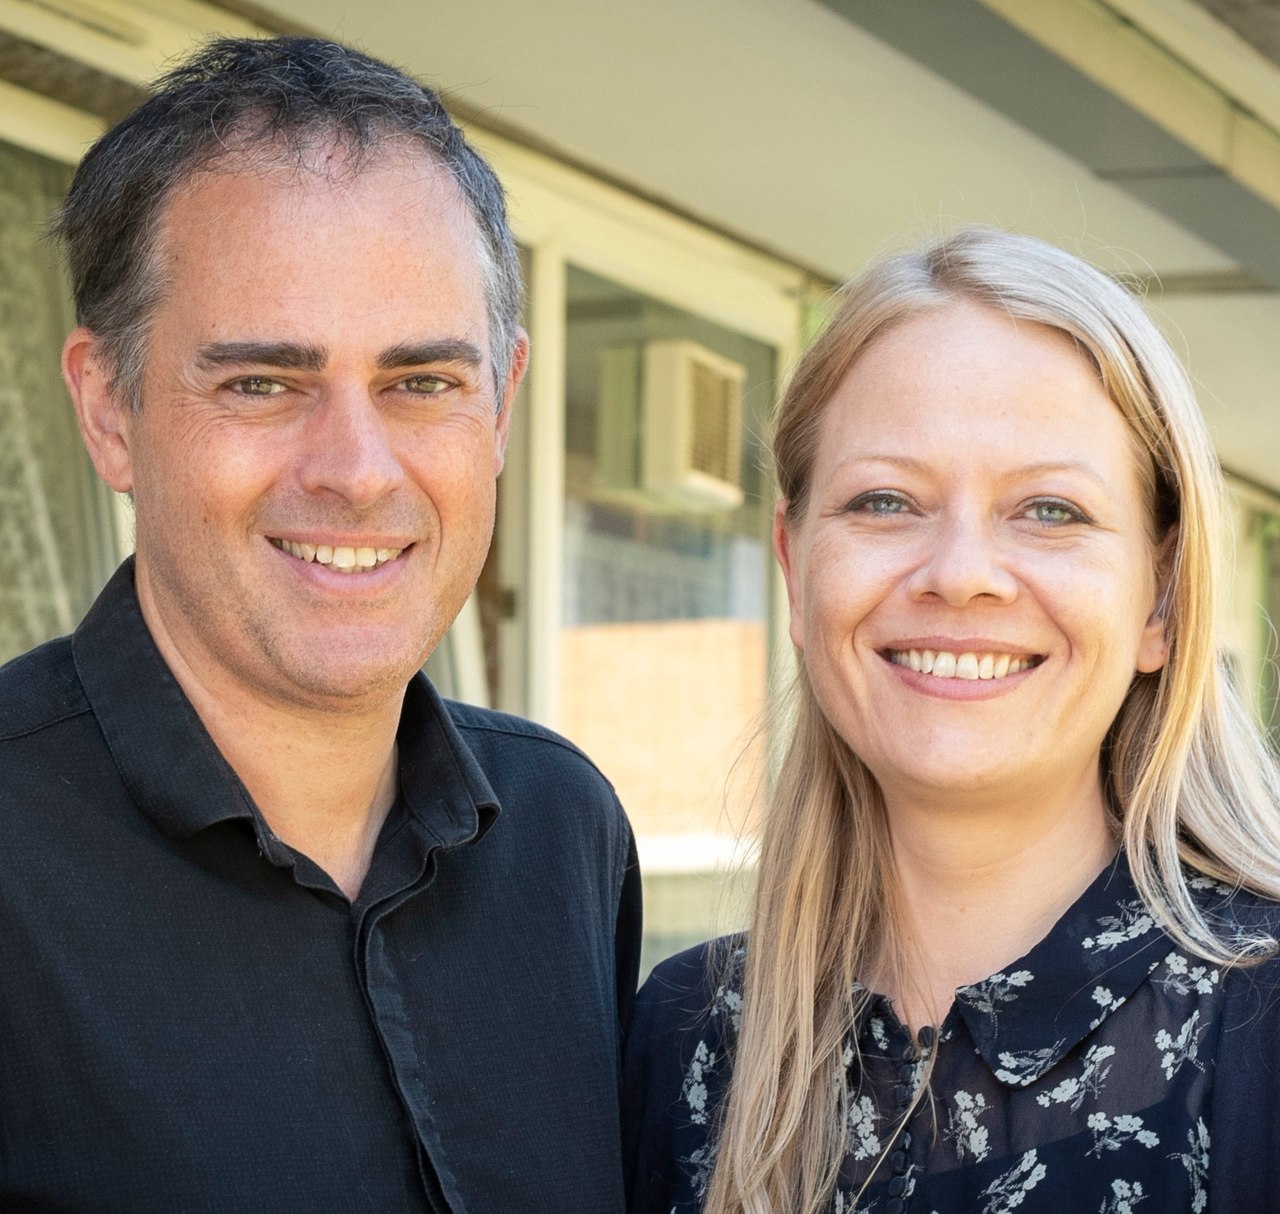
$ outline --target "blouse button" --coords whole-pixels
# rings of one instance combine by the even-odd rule
[[[921,1047],[926,1050],[930,1048],[934,1042],[936,1035],[936,1031],[933,1026],[926,1025],[920,1029],[917,1038]]]
[[[895,1150],[891,1157],[891,1165],[894,1171],[898,1173],[905,1172],[909,1161],[909,1157],[906,1151],[902,1149]]]
[[[900,1197],[894,1197],[887,1202],[884,1208],[885,1214],[905,1214],[906,1208],[906,1202]]]
[[[886,1190],[891,1197],[901,1197],[905,1191],[907,1182],[907,1178],[903,1175],[896,1175],[890,1181]]]

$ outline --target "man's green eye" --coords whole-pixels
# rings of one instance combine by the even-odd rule
[[[449,381],[435,375],[420,375],[410,377],[403,382],[403,386],[410,392],[426,395],[434,395],[444,391],[450,386]]]
[[[252,376],[238,380],[233,385],[235,389],[245,395],[258,396],[268,396],[277,394],[284,390],[284,386],[277,381],[266,377]]]

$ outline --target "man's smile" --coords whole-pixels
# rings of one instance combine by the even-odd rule
[[[396,559],[406,549],[367,546],[315,544],[268,537],[275,547],[307,563],[316,563],[336,572],[347,573],[359,573],[371,570]]]

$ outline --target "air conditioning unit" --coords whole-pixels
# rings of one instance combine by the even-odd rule
[[[640,344],[605,349],[600,354],[597,484],[607,495],[641,501],[650,506],[699,512],[730,510],[742,505],[742,397],[746,368],[689,340],[657,340]]]

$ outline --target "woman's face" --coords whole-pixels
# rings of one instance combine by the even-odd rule
[[[958,302],[906,321],[873,343],[857,361],[825,408],[806,515],[788,526],[780,510],[774,538],[791,597],[791,635],[803,654],[818,702],[837,730],[875,775],[891,808],[895,798],[999,797],[1030,807],[1078,795],[1100,798],[1099,749],[1135,673],[1159,670],[1165,655],[1150,518],[1127,426],[1090,365],[1064,334],[967,302]]]

